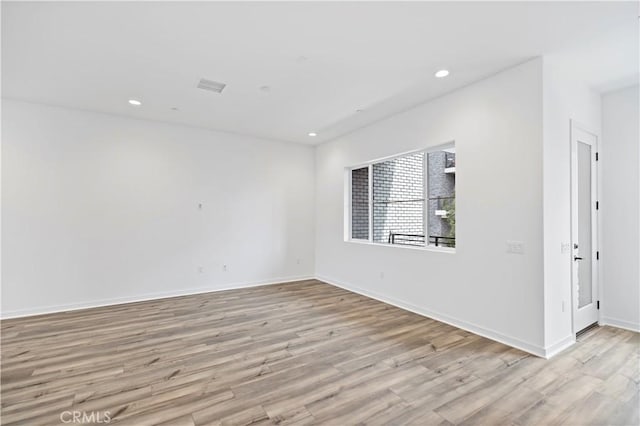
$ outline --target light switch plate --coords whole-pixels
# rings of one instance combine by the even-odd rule
[[[523,254],[524,252],[524,243],[520,241],[507,241],[507,253],[514,254]]]

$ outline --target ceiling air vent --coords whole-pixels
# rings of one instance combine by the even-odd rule
[[[199,81],[197,88],[214,92],[219,93],[223,91],[226,86],[226,84],[210,80],[204,79],[204,78]]]

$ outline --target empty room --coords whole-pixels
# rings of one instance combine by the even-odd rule
[[[636,1],[502,2],[377,2],[1,1],[1,163],[0,424],[5,425],[119,424],[126,425],[419,425],[640,425],[640,50],[639,5]]]

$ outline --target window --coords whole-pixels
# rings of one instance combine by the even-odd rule
[[[351,197],[352,220],[351,233],[351,238],[369,240],[369,166],[351,170],[351,180],[352,184]]]
[[[373,242],[384,243],[414,245],[424,245],[424,152],[417,153],[392,159],[372,165],[373,173]]]
[[[427,214],[429,245],[447,247],[455,247],[455,174],[456,170],[455,149],[451,147],[427,153],[428,163],[428,205]]]
[[[423,151],[395,157],[350,169],[350,203],[349,207],[350,227],[350,239],[391,245],[416,246],[455,247],[455,147],[450,144],[433,150]]]

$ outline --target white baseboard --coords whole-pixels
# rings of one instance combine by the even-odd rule
[[[414,313],[437,320],[498,342],[524,351],[542,358],[548,358],[547,350],[541,346],[535,345],[481,326],[440,313],[414,305],[410,303],[393,298],[343,282],[328,277],[316,276],[317,279],[331,285],[360,294]]]
[[[545,351],[544,358],[548,359],[558,354],[566,349],[576,343],[575,335],[570,335],[547,347],[546,346]]]
[[[123,304],[190,295],[238,289],[277,284],[314,279],[314,276],[293,276],[295,277],[274,278],[274,279],[226,284],[222,287],[206,287],[167,292],[150,293],[134,296],[104,299],[91,301],[68,304],[15,310],[4,311],[0,312],[0,319],[7,319],[62,312]]]
[[[608,317],[602,317],[599,322],[600,325],[606,325],[624,329],[629,330],[635,332],[640,332],[640,324],[624,320]]]

